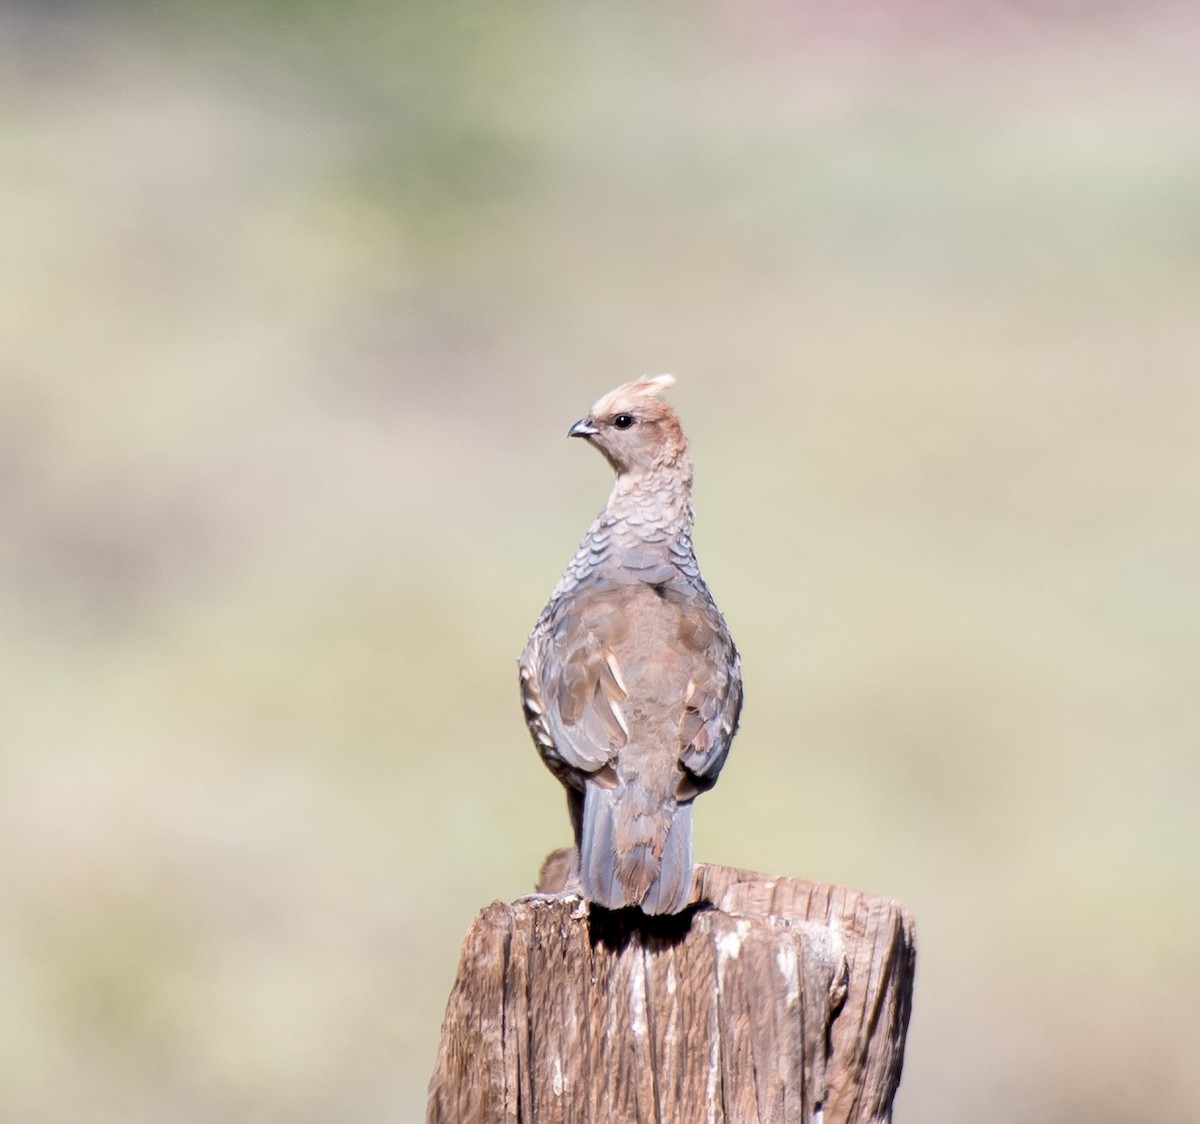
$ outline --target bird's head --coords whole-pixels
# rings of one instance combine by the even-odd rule
[[[585,417],[576,422],[568,432],[569,436],[584,438],[604,455],[618,475],[642,475],[653,470],[685,463],[686,441],[675,412],[657,396],[675,384],[673,375],[663,374],[629,382],[602,396]]]

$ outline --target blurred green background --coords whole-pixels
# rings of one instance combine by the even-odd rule
[[[418,1121],[461,937],[479,907],[529,890],[543,854],[568,838],[563,797],[530,746],[517,703],[515,660],[538,610],[610,486],[606,465],[563,435],[601,392],[635,375],[670,370],[697,464],[698,555],[744,654],[747,709],[725,776],[698,808],[698,858],[846,883],[903,900],[919,919],[920,965],[898,1120],[1095,1122],[1200,1118],[1200,134],[1200,15],[1193,4],[1024,0],[1007,3],[341,3],[189,3],[7,3],[0,17],[0,1120],[19,1122]]]

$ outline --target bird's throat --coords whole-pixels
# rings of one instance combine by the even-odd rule
[[[618,477],[605,509],[604,519],[611,524],[622,523],[634,529],[644,528],[648,532],[664,532],[671,537],[691,530],[693,519],[691,500],[691,465],[674,464],[670,466],[639,473],[622,473]]]

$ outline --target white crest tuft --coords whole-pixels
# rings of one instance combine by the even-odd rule
[[[657,394],[669,389],[676,384],[676,379],[672,374],[666,373],[645,377],[643,381],[647,384],[646,390],[650,393]]]

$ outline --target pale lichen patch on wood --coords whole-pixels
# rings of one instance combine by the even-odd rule
[[[785,986],[784,1001],[788,1008],[794,1007],[800,997],[800,985],[798,973],[798,959],[796,947],[790,943],[781,943],[776,950],[776,961]]]
[[[629,1029],[635,1036],[644,1037],[647,1032],[646,1007],[646,982],[644,974],[633,970],[630,974],[630,984]]]

